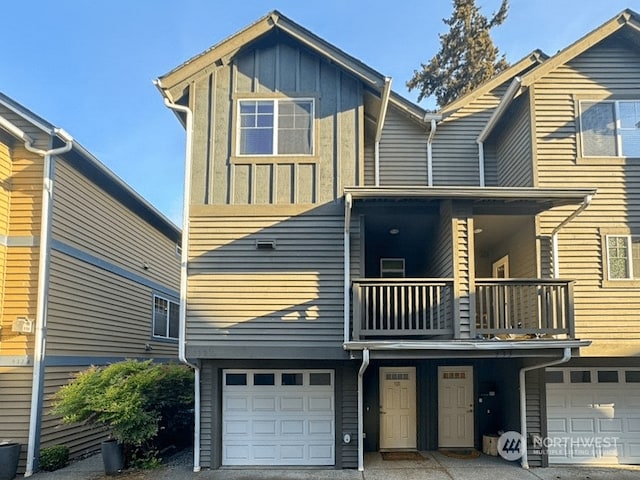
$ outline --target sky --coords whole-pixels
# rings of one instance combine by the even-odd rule
[[[3,53],[0,69],[0,91],[54,125],[63,129],[178,226],[182,225],[182,196],[184,161],[184,130],[175,117],[165,106],[153,80],[255,21],[274,9],[383,74],[393,78],[392,90],[416,102],[417,92],[408,92],[405,83],[422,63],[427,63],[439,50],[439,36],[448,30],[442,19],[451,16],[452,0],[69,0],[7,0],[2,3],[0,37]],[[537,48],[551,56],[628,7],[640,12],[640,0],[510,0],[508,18],[491,32],[494,42],[510,63],[514,63]],[[499,8],[500,0],[476,0],[487,17]],[[426,98],[419,105],[434,109],[435,101]]]

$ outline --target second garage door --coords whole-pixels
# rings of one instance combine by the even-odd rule
[[[334,377],[333,371],[317,370],[225,370],[223,376],[223,406],[222,465],[333,465],[335,461],[335,434]]]
[[[546,445],[550,464],[640,464],[640,369],[622,368],[558,368],[547,370],[547,415],[548,437]]]

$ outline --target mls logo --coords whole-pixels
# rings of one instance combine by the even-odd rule
[[[523,449],[527,447],[520,433],[513,431],[507,431],[500,436],[498,440],[498,452],[502,458],[508,461],[514,461],[520,459],[522,456]]]

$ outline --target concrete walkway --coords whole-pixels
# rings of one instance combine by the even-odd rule
[[[422,452],[423,460],[401,461],[384,461],[378,453],[370,453],[366,455],[364,473],[355,470],[293,469],[235,469],[204,470],[195,474],[188,464],[190,459],[185,456],[170,460],[163,468],[155,470],[126,472],[116,477],[105,477],[100,454],[74,463],[63,469],[53,472],[45,472],[34,474],[30,479],[39,480],[101,480],[117,478],[131,480],[500,480],[504,479],[513,480],[640,480],[640,466],[610,467],[562,467],[523,469],[516,463],[509,463],[500,458],[482,455],[478,458],[466,459],[450,458],[438,452]]]

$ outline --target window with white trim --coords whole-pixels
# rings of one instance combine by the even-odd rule
[[[313,155],[313,137],[314,99],[262,99],[260,100],[239,100],[239,122],[237,144],[237,153],[241,156],[307,155]]]
[[[608,101],[579,101],[582,156],[589,157],[640,157],[640,100],[620,100]]]
[[[153,300],[154,304],[153,309],[153,336],[156,337],[170,339],[178,339],[179,323],[179,304],[154,294]]]
[[[640,236],[624,235],[606,235],[606,247],[608,274],[608,280],[636,280],[640,279]]]

